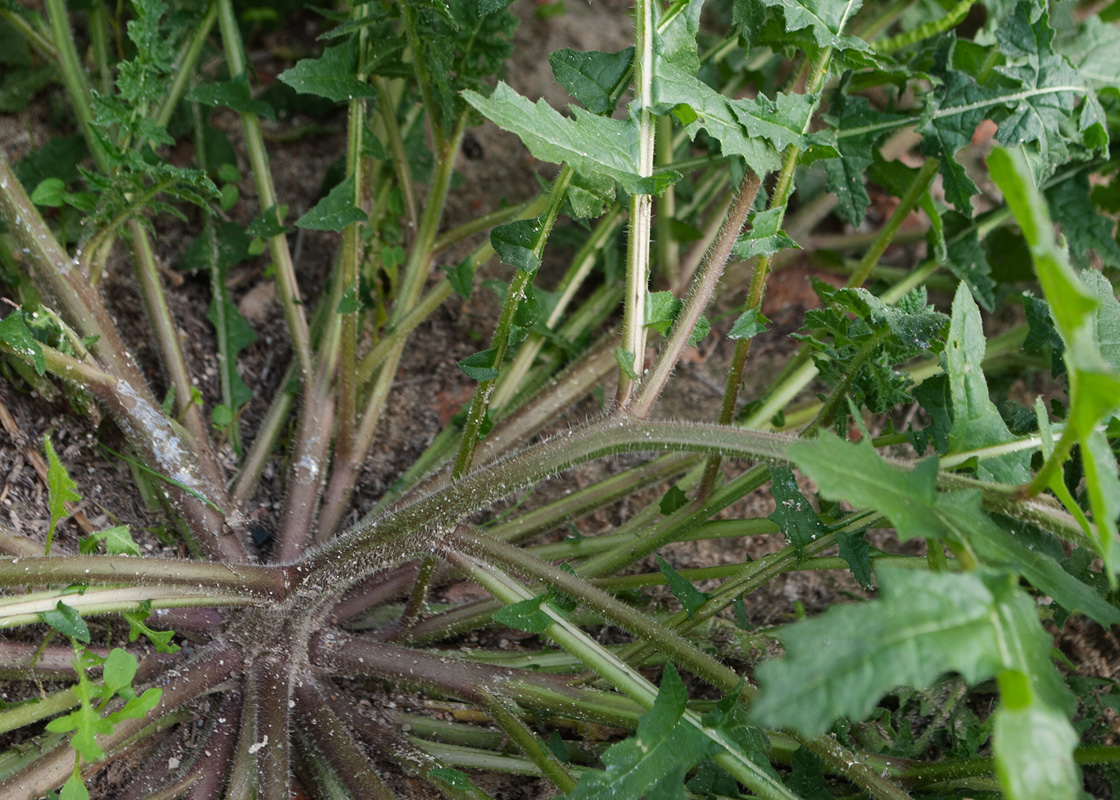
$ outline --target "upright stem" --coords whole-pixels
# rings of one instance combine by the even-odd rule
[[[646,335],[645,328],[645,300],[648,289],[652,224],[652,196],[643,192],[630,195],[629,206],[630,225],[626,262],[626,291],[624,303],[622,350],[633,356],[633,371],[640,377],[643,371]],[[654,30],[653,19],[653,0],[635,0],[635,23],[634,91],[638,122],[639,152],[635,168],[641,177],[653,176],[655,132],[652,113],[653,47]],[[624,408],[629,402],[635,382],[624,369],[620,369],[616,405]]]
[[[729,424],[734,416],[746,362],[750,352],[751,339],[740,339],[736,343],[718,419],[721,424]],[[800,159],[801,149],[792,144],[787,150],[781,171],[771,196],[770,208],[785,208],[792,189],[795,172]],[[764,255],[757,258],[745,308],[749,311],[761,308],[766,282],[770,269],[771,257]],[[825,47],[821,52],[806,85],[806,92],[811,93],[819,92],[827,75],[832,53],[832,47]],[[719,456],[714,456],[708,461],[699,491],[700,497],[710,493],[718,477],[721,460]],[[811,122],[811,114],[806,119],[803,133],[807,133]]]
[[[752,205],[760,185],[760,178],[749,168],[738,190],[737,195],[717,235],[716,242],[692,283],[691,289],[665,343],[629,411],[640,419],[647,416],[677,363],[717,284]]]
[[[269,239],[269,248],[277,281],[277,285],[294,353],[302,375],[306,377],[311,373],[312,360],[309,329],[304,313],[293,262],[285,234],[281,233]],[[262,212],[277,206],[278,202],[272,180],[268,156],[256,114],[243,112],[240,116],[246,145]],[[246,77],[247,63],[237,21],[231,0],[216,0],[219,4],[219,22],[229,73],[235,79]]]

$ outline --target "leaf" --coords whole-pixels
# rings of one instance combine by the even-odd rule
[[[774,101],[761,94],[751,99],[728,99],[694,76],[671,63],[655,59],[654,79],[652,84],[653,106],[655,113],[665,114],[683,107],[690,109],[688,116],[680,120],[693,140],[701,129],[720,142],[722,154],[741,156],[754,171],[760,174],[776,171],[780,166],[779,152],[791,144],[800,147],[805,147],[808,122],[816,107],[816,97],[799,94],[778,94]]]
[[[638,800],[666,780],[665,776],[677,769],[681,775],[714,752],[715,745],[699,731],[681,719],[684,713],[687,694],[680,677],[670,663],[664,671],[660,690],[651,710],[640,718],[635,736],[611,746],[602,755],[605,772],[584,772],[576,789],[569,794],[570,800]]]
[[[81,496],[76,492],[77,487],[58,458],[48,435],[44,437],[44,447],[48,461],[48,471],[47,475],[48,489],[48,503],[50,518],[46,540],[45,554],[49,555],[57,522],[69,516],[71,516],[64,503],[81,501]]]
[[[700,591],[687,579],[682,576],[666,561],[662,557],[657,556],[659,567],[675,597],[680,601],[686,612],[687,616],[691,619],[697,610],[710,598],[709,594]]]
[[[44,375],[46,369],[45,358],[41,346],[35,339],[27,323],[25,315],[22,309],[16,309],[9,312],[0,322],[0,342],[32,365],[39,376]]]
[[[798,558],[802,557],[804,547],[821,536],[828,533],[828,529],[819,519],[809,503],[801,493],[792,470],[784,466],[770,466],[769,471],[771,482],[771,494],[775,502],[775,511],[767,517],[776,524],[787,540],[794,548]]]
[[[870,546],[862,532],[850,532],[841,530],[835,532],[838,548],[838,556],[848,563],[850,571],[863,588],[870,589],[872,582],[872,568],[870,556]]]
[[[629,377],[633,380],[639,379],[639,376],[635,370],[635,357],[634,353],[624,350],[620,347],[615,347],[614,352],[615,358],[621,370]]]
[[[494,621],[514,629],[536,634],[542,633],[548,629],[554,621],[551,616],[541,609],[542,602],[546,599],[546,594],[524,600],[504,607],[494,612],[493,617]]]
[[[84,785],[78,771],[74,771],[67,780],[60,791],[59,796],[59,800],[89,800],[89,796],[88,791]]]
[[[567,49],[558,50],[551,53],[548,58],[555,80],[563,86],[573,98],[594,114],[608,114],[613,112],[627,87],[625,79],[630,72],[634,55],[634,47],[629,47],[617,53],[608,53],[599,51],[583,52]]]
[[[616,192],[614,181],[603,175],[587,175],[575,173],[565,196],[565,212],[574,219],[588,219],[600,216],[614,200]]]
[[[365,222],[368,218],[366,213],[355,204],[355,175],[351,173],[312,208],[295,221],[295,225],[300,228],[324,231],[339,231],[356,222]]]
[[[825,432],[812,441],[798,441],[789,446],[790,457],[816,484],[822,496],[832,500],[843,499],[861,508],[875,509],[889,518],[903,540],[914,537],[938,538],[944,534],[944,528],[929,512],[936,500],[937,459],[922,460],[910,471],[897,470],[879,457],[870,443],[863,440],[854,444],[846,443],[833,434]]]
[[[688,504],[688,499],[683,490],[678,486],[672,486],[665,494],[662,498],[659,504],[659,509],[662,515],[667,516],[672,514]]]
[[[466,774],[454,768],[438,767],[427,772],[427,778],[439,784],[443,784],[455,791],[454,797],[463,798],[477,798],[477,800],[489,800],[490,796],[475,785]]]
[[[662,336],[667,335],[683,305],[681,301],[671,291],[659,291],[646,294],[644,326],[656,329]]]
[[[841,51],[847,50],[870,53],[872,48],[863,41],[855,37],[842,34],[844,26],[851,21],[862,5],[862,0],[762,0],[763,5],[782,9],[787,31],[807,30],[818,47],[832,47]],[[738,6],[748,4],[748,0],[736,0],[736,12],[741,13]]]
[[[1055,221],[1062,226],[1062,231],[1067,238],[1070,251],[1081,266],[1088,266],[1088,251],[1095,251],[1105,266],[1120,267],[1120,246],[1117,242],[1114,233],[1116,226],[1115,221],[1099,213],[1096,206],[1090,199],[1091,189],[1087,172],[1078,172],[1068,179],[1060,181],[1046,191],[1044,196]]]
[[[109,653],[103,665],[104,698],[107,699],[120,692],[131,685],[137,671],[138,661],[135,656],[120,648],[113,648]]]
[[[874,160],[874,152],[880,140],[907,118],[902,115],[873,110],[867,98],[845,94],[843,82],[832,98],[829,119],[836,126],[836,147],[839,157],[825,160],[823,165],[828,177],[828,188],[838,199],[837,212],[841,219],[854,227],[861,225],[870,202],[864,173]]]
[[[871,602],[833,607],[821,615],[783,629],[778,636],[787,650],[784,658],[764,663],[758,670],[761,691],[752,708],[752,717],[765,727],[790,727],[807,736],[820,735],[836,718],[864,719],[882,696],[897,686],[926,687],[947,671],[958,671],[971,684],[1013,669],[1036,674],[1040,691],[1059,704],[1065,703],[1063,682],[1049,659],[1051,640],[1039,624],[1033,601],[1007,576],[995,573],[928,573],[883,567],[876,570],[880,585],[880,599]]]
[[[542,230],[539,220],[518,220],[495,227],[490,234],[490,242],[502,262],[528,273],[534,273],[541,263],[536,251]]]
[[[145,624],[145,620],[151,615],[151,600],[143,602],[137,611],[123,611],[122,615],[129,625],[129,631],[128,638],[130,642],[135,642],[141,635],[145,636],[159,653],[178,653],[179,647],[171,642],[175,634],[175,631],[155,631]]]
[[[196,86],[188,95],[186,99],[212,106],[223,106],[238,112],[260,116],[271,120],[275,118],[275,111],[266,101],[253,99],[247,80],[244,77],[230,81]]]
[[[270,207],[262,212],[260,216],[253,220],[245,230],[251,236],[267,239],[287,233],[289,229],[284,226],[283,221],[287,215],[288,206],[284,205]]]
[[[757,309],[744,312],[737,318],[727,336],[731,339],[751,339],[765,331],[765,324],[770,321]]]
[[[206,317],[214,327],[218,337],[219,353],[219,368],[224,372],[223,391],[228,380],[229,392],[228,400],[231,410],[238,409],[253,398],[253,392],[244,382],[237,368],[237,360],[241,352],[256,342],[260,338],[233,302],[226,288],[224,280],[210,282],[220,287],[221,297],[212,297]]]
[[[1066,433],[1091,452],[1096,445],[1091,443],[1097,424],[1120,405],[1120,371],[1104,356],[1102,345],[1114,352],[1114,344],[1099,339],[1102,301],[1107,309],[1103,317],[1106,338],[1112,339],[1115,333],[1113,321],[1119,316],[1111,289],[1087,272],[1088,286],[1073,270],[1063,249],[1058,246],[1047,209],[1021,152],[998,149],[989,154],[989,172],[1000,188],[1030,248],[1031,256],[1054,322],[1065,346],[1063,356],[1068,377],[1070,402]],[[1120,547],[1117,543],[1116,513],[1120,505],[1120,492],[1114,488],[1115,461],[1099,470],[1096,458],[1083,459],[1087,467],[1087,489],[1097,529],[1096,544],[1111,577],[1120,566]]]
[[[951,452],[958,453],[1003,444],[1014,438],[990,397],[982,366],[986,348],[980,313],[966,284],[960,283],[953,302],[950,330],[944,353],[944,361],[952,400],[953,422],[950,434],[952,443]],[[1010,484],[1024,483],[1030,479],[1029,454],[1021,452],[981,460],[977,468],[978,475],[981,479]]]
[[[157,706],[161,698],[162,690],[158,688],[149,688],[139,696],[129,699],[119,710],[109,714],[106,718],[112,726],[125,719],[142,719]]]
[[[995,282],[991,275],[991,268],[979,239],[978,231],[965,216],[955,211],[947,210],[940,213],[941,222],[946,246],[945,265],[955,277],[967,284],[978,304],[987,311],[992,312],[995,306]]]
[[[469,300],[473,289],[474,268],[471,260],[468,256],[455,267],[445,267],[445,273],[453,291],[464,299]]]
[[[489,349],[474,354],[458,362],[459,368],[470,377],[479,381],[493,380],[498,377],[499,371],[493,364],[496,350]]]
[[[739,237],[732,252],[736,258],[744,260],[757,256],[770,256],[782,249],[802,249],[780,227],[785,208],[774,208],[755,214],[752,219],[750,231]]]
[[[936,494],[936,459],[927,459],[908,472],[893,469],[866,441],[850,444],[831,434],[823,434],[811,442],[798,442],[790,446],[790,457],[817,485],[822,496],[830,500],[841,500],[882,513],[891,520],[900,538],[948,538],[965,544],[988,566],[1014,568],[1034,585],[1068,609],[1076,608],[1105,626],[1120,623],[1120,612],[1102,599],[1085,584],[1066,573],[1054,559],[1019,542],[983,513],[978,491]]]
[[[61,633],[71,638],[87,644],[90,642],[90,633],[88,627],[78,611],[74,608],[66,605],[60,599],[55,610],[41,612],[40,617],[42,621]]]
[[[1070,722],[1060,710],[1044,702],[1032,688],[1027,676],[1015,669],[999,674],[1001,703],[994,716],[993,745],[997,773],[1006,796],[1015,800],[1073,800],[1082,796],[1082,778],[1073,756],[1074,749],[1079,743],[1079,737]]]
[[[104,543],[108,555],[120,555],[141,556],[139,546],[132,540],[128,525],[113,526],[101,531],[92,533],[80,542],[79,549],[83,554],[96,552],[99,543]]]
[[[338,102],[346,102],[351,99],[373,99],[377,96],[374,87],[357,77],[359,43],[356,37],[340,45],[326,48],[320,57],[315,59],[302,59],[289,69],[277,76],[280,80],[300,93],[317,95]]]
[[[597,116],[583,109],[572,108],[573,117],[564,117],[554,110],[543,100],[533,103],[516,92],[503,82],[499,83],[489,98],[469,90],[462,95],[475,109],[500,127],[517,135],[536,158],[553,163],[567,163],[578,172],[592,175],[599,174],[606,175],[619,182],[628,193],[658,194],[682,177],[676,172],[661,172],[649,177],[640,176],[636,170],[638,159],[638,138],[636,124],[631,120],[618,120]]]

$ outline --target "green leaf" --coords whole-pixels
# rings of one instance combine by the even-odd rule
[[[126,611],[121,613],[129,625],[129,631],[128,638],[130,642],[135,642],[141,635],[145,636],[160,653],[176,653],[180,648],[171,641],[175,634],[175,631],[155,631],[145,624],[145,620],[151,615],[151,600],[143,602],[138,611]]]
[[[762,0],[763,5],[780,8],[784,15],[786,30],[791,31],[807,30],[819,47],[832,47],[838,50],[850,50],[870,52],[870,46],[861,40],[841,33],[845,25],[852,20],[862,5],[862,0]],[[736,0],[738,4],[747,0]]]
[[[975,299],[981,307],[990,312],[995,309],[995,282],[991,275],[991,267],[980,241],[977,230],[965,216],[955,211],[947,210],[939,213],[946,245],[945,264],[955,277],[967,284]]]
[[[569,794],[570,800],[637,800],[653,790],[657,785],[667,781],[666,776],[676,770],[679,776],[715,752],[715,745],[694,727],[681,719],[684,713],[687,694],[678,673],[671,664],[665,667],[660,690],[652,709],[640,718],[635,736],[611,746],[602,756],[605,772],[584,772],[575,790]]]
[[[870,556],[870,546],[862,532],[849,532],[840,530],[835,532],[838,548],[838,556],[848,563],[851,572],[862,587],[870,589],[872,583],[872,568]]]
[[[458,362],[459,368],[470,377],[479,381],[495,380],[500,373],[493,363],[496,350],[489,349],[474,354]]]
[[[1056,222],[1061,225],[1062,231],[1067,238],[1070,252],[1082,267],[1089,264],[1089,251],[1095,251],[1105,266],[1120,267],[1120,247],[1114,235],[1116,225],[1115,221],[1099,213],[1096,206],[1090,199],[1091,190],[1088,172],[1079,172],[1067,179],[1060,181],[1046,191],[1044,196]]]
[[[656,329],[662,336],[667,335],[683,305],[681,301],[670,291],[648,292],[646,296],[644,326]]]
[[[711,596],[699,590],[687,579],[682,576],[666,561],[659,555],[657,558],[659,567],[675,597],[680,601],[689,619],[698,611]]]
[[[565,211],[574,219],[588,219],[600,216],[614,200],[616,192],[614,181],[605,175],[587,175],[575,172],[565,197]]]
[[[832,500],[843,500],[863,508],[873,509],[889,518],[901,539],[916,537],[949,538],[964,544],[987,565],[1015,569],[1034,585],[1067,609],[1078,609],[1103,625],[1120,624],[1120,611],[1101,598],[1086,585],[1064,571],[1053,558],[1020,542],[983,513],[979,491],[969,491],[938,495],[936,491],[936,459],[927,459],[908,472],[897,470],[884,461],[865,440],[851,445],[830,434],[823,434],[814,441],[791,444],[790,457],[817,485],[822,496]]]
[[[455,267],[445,267],[447,278],[453,291],[461,297],[468,300],[472,294],[474,274],[474,268],[471,260],[468,256]]]
[[[103,665],[104,698],[106,699],[130,686],[135,677],[138,665],[138,661],[135,656],[120,648],[113,648],[109,653]]]
[[[357,312],[362,307],[357,292],[357,284],[355,283],[348,287],[344,292],[340,300],[336,309],[336,313],[343,314],[349,314]]]
[[[71,638],[87,644],[90,642],[90,633],[88,627],[78,611],[72,607],[65,605],[60,599],[55,610],[45,611],[40,613],[41,620],[56,630]]]
[[[635,357],[634,353],[624,350],[620,347],[615,347],[614,352],[615,358],[621,370],[629,377],[633,380],[639,379],[639,376],[635,370]]]
[[[834,500],[843,499],[861,508],[875,509],[889,518],[903,540],[914,537],[937,538],[944,534],[944,526],[929,513],[937,497],[936,487],[937,459],[927,459],[920,462],[910,471],[897,470],[877,455],[873,447],[866,439],[854,444],[846,443],[833,434],[826,432],[811,441],[794,442],[789,448],[790,457],[816,484],[822,496]]]
[[[254,100],[247,81],[243,78],[230,81],[196,86],[188,95],[186,99],[212,106],[221,106],[229,108],[240,113],[252,114],[269,119],[275,119],[275,112],[271,105],[262,100]]]
[[[112,726],[125,719],[142,719],[157,706],[161,698],[162,690],[158,688],[149,688],[142,695],[129,699],[119,710],[107,715],[107,719]]]
[[[445,786],[454,791],[453,796],[459,798],[475,798],[479,800],[491,800],[490,796],[475,785],[466,774],[454,768],[438,767],[430,770],[426,775],[429,780]]]
[[[652,88],[654,112],[662,114],[675,112],[692,139],[702,130],[719,141],[723,155],[741,156],[754,171],[760,174],[776,171],[780,166],[779,152],[791,144],[802,148],[807,145],[805,131],[816,105],[816,97],[800,94],[778,94],[773,101],[762,94],[750,99],[728,99],[688,72],[669,62],[655,59],[655,73]],[[685,119],[677,112],[680,107],[687,107],[690,112]]]
[[[743,312],[736,320],[726,336],[731,339],[751,339],[765,331],[765,325],[770,321],[757,309]]]
[[[506,606],[494,612],[493,617],[494,621],[514,629],[536,634],[542,633],[550,627],[554,620],[540,607],[546,598],[546,594]]]
[[[221,355],[219,368],[224,372],[223,391],[228,380],[229,392],[228,402],[231,411],[238,409],[253,398],[253,392],[244,382],[237,368],[237,361],[240,353],[258,340],[258,336],[246,318],[242,315],[229,294],[224,280],[210,282],[212,286],[220,287],[221,297],[213,297],[207,312],[207,318],[214,327],[218,337],[219,351]]]
[[[670,515],[688,504],[688,500],[683,490],[678,486],[672,486],[665,494],[662,498],[659,504],[659,509],[662,515],[666,516]]]
[[[736,258],[744,260],[757,256],[769,256],[781,250],[790,248],[801,249],[780,227],[785,208],[772,208],[754,215],[748,232],[739,237],[732,252]]]
[[[251,236],[267,239],[287,233],[289,229],[284,226],[283,221],[287,217],[288,206],[284,205],[270,207],[262,212],[260,216],[253,220],[245,230]]]
[[[44,447],[48,461],[48,506],[50,514],[50,518],[46,540],[45,553],[49,555],[57,522],[71,515],[65,507],[65,503],[81,501],[81,496],[76,492],[77,487],[58,458],[48,435],[44,437]]]
[[[35,339],[29,327],[23,309],[16,309],[9,312],[0,322],[0,342],[19,356],[31,364],[38,375],[43,376],[46,370],[45,359],[41,346]]]
[[[1120,317],[1111,288],[1091,271],[1086,271],[1087,285],[1070,266],[1066,253],[1056,242],[1048,211],[1022,154],[1017,151],[997,149],[990,154],[988,161],[990,173],[1001,189],[1030,249],[1032,259],[1055,324],[1065,346],[1063,355],[1069,383],[1070,406],[1065,433],[1091,452],[1095,446],[1092,442],[1097,424],[1120,406],[1120,372],[1101,350],[1115,351],[1116,319]],[[1116,515],[1120,502],[1114,480],[1115,462],[1110,459],[1111,465],[1090,458],[1082,460],[1086,467],[1087,489],[1097,531],[1096,544],[1111,577],[1120,566],[1120,547],[1117,543]],[[1102,321],[1105,340],[1101,339]]]
[[[338,102],[346,102],[351,99],[372,99],[376,97],[375,89],[357,76],[359,43],[356,37],[340,45],[326,48],[319,58],[301,60],[278,76],[280,80],[300,93],[317,95]]]
[[[980,313],[966,284],[960,283],[953,302],[949,335],[944,352],[944,361],[952,400],[953,422],[950,434],[952,442],[951,452],[958,453],[1003,444],[1014,438],[990,397],[982,367],[986,346]],[[981,460],[976,471],[981,479],[1010,484],[1024,483],[1030,478],[1029,453],[1019,452]]]
[[[300,228],[324,231],[339,231],[356,222],[365,222],[368,218],[366,213],[355,204],[355,175],[351,174],[335,187],[312,208],[295,221],[295,225]]]
[[[1060,710],[1044,702],[1032,688],[1028,677],[1018,670],[1008,670],[999,675],[1001,703],[994,716],[993,733],[993,751],[996,761],[996,771],[1006,796],[1015,800],[1073,800],[1084,796],[1082,792],[1083,781],[1073,756],[1074,749],[1079,743],[1079,737],[1070,722]]]
[[[103,542],[107,553],[111,555],[120,555],[141,556],[139,546],[132,540],[128,525],[113,526],[101,531],[92,533],[80,542],[79,549],[83,554],[96,552],[98,544]]]
[[[819,519],[806,498],[802,495],[792,470],[784,466],[771,466],[769,470],[771,481],[771,494],[775,502],[775,511],[767,517],[776,524],[787,540],[794,548],[798,558],[802,558],[804,547],[827,533],[828,529]]]
[[[1068,702],[1061,679],[1049,659],[1051,640],[1038,621],[1034,603],[1007,575],[973,572],[965,574],[929,573],[881,567],[876,572],[880,585],[879,600],[854,605],[834,606],[821,615],[786,628],[778,635],[787,650],[784,658],[764,663],[758,670],[761,691],[751,710],[754,720],[767,727],[790,727],[807,736],[821,735],[836,718],[864,719],[882,696],[897,686],[926,687],[947,671],[956,671],[973,684],[1013,668],[1037,676],[1039,691],[1058,706]]]
[[[573,98],[594,114],[608,114],[613,112],[627,87],[625,79],[629,73],[633,62],[634,48],[630,47],[616,53],[608,53],[599,51],[583,52],[567,49],[558,50],[551,53],[548,58],[555,80],[563,86]]]
[[[833,95],[828,119],[836,126],[836,147],[839,158],[826,159],[823,163],[828,179],[828,189],[837,195],[837,212],[841,219],[854,227],[861,225],[870,201],[866,188],[865,172],[874,160],[874,155],[879,141],[905,120],[906,116],[875,110],[866,98],[844,93],[845,82],[841,80],[841,85]]]
[[[540,265],[540,258],[536,252],[542,231],[539,220],[518,220],[495,227],[490,234],[490,242],[502,262],[528,273],[534,273]]]
[[[553,163],[567,163],[578,172],[592,175],[599,174],[606,175],[619,182],[628,193],[658,194],[681,177],[677,172],[663,172],[648,177],[638,176],[635,166],[638,162],[638,138],[636,124],[631,120],[618,120],[597,116],[583,109],[573,108],[573,117],[563,117],[543,100],[533,103],[516,92],[503,82],[499,82],[492,95],[486,98],[474,91],[465,91],[462,96],[477,110],[500,127],[517,135],[536,158]]]
[[[52,207],[62,207],[65,203],[66,191],[64,182],[57,178],[47,178],[37,185],[31,195],[32,202],[39,206]]]
[[[74,771],[67,780],[60,791],[59,796],[59,800],[89,800],[89,796],[88,791],[84,785],[78,771]]]

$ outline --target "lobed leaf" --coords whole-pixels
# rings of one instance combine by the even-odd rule
[[[352,99],[376,99],[376,90],[357,75],[359,44],[357,38],[351,38],[346,43],[326,48],[318,58],[300,60],[293,66],[276,77],[300,93],[317,95],[338,102],[346,102]]]
[[[880,599],[856,605],[834,606],[822,615],[785,628],[779,635],[787,655],[759,667],[760,693],[752,708],[752,717],[764,726],[793,728],[805,735],[820,735],[837,718],[865,719],[880,698],[897,686],[927,687],[944,672],[957,671],[973,684],[1013,668],[1037,676],[1037,690],[1049,702],[1061,708],[1069,699],[1059,676],[1049,660],[1050,638],[1039,624],[1033,602],[1005,575],[994,573],[927,573],[882,567],[875,571],[880,583]]]
[[[575,790],[568,795],[571,800],[637,800],[661,785],[665,791],[670,785],[679,786],[685,772],[717,751],[717,746],[694,726],[682,720],[688,695],[674,666],[669,664],[663,673],[661,687],[651,710],[640,718],[635,736],[609,747],[602,755],[605,772],[585,772]]]
[[[563,117],[542,100],[533,103],[500,81],[490,98],[469,90],[462,93],[467,102],[498,126],[517,135],[536,158],[554,163],[567,163],[578,172],[591,175],[602,174],[616,180],[627,192],[657,194],[682,177],[676,172],[661,172],[649,177],[640,176],[635,169],[638,159],[638,140],[636,124],[631,120],[618,120],[597,116],[583,109],[572,108],[573,117]]]

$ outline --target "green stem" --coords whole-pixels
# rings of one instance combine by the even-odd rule
[[[558,759],[520,719],[507,705],[507,701],[483,689],[482,693],[485,707],[491,717],[513,742],[540,770],[543,776],[552,781],[563,793],[568,794],[574,790],[577,782]]]
[[[760,185],[760,177],[748,168],[739,187],[734,201],[717,235],[715,243],[692,282],[691,288],[669,334],[630,408],[630,412],[641,419],[647,417],[677,363],[714,291],[752,205]]]
[[[415,187],[412,179],[411,170],[397,118],[397,111],[393,100],[394,94],[388,81],[376,76],[373,81],[377,90],[380,116],[388,141],[394,169],[396,173],[404,202],[410,228],[415,230],[419,222]]]
[[[286,569],[277,567],[245,565],[232,566],[212,563],[147,557],[140,559],[118,556],[54,556],[50,557],[17,558],[0,561],[0,585],[9,587],[72,583],[89,585],[106,584],[133,586],[193,587],[198,594],[209,590],[238,594],[248,598],[269,599],[278,602],[287,594]]]
[[[90,151],[99,170],[107,172],[108,162],[98,136],[93,127],[93,116],[90,104],[89,86],[76,49],[74,36],[71,30],[65,0],[45,0],[49,18],[54,46],[58,56],[59,67],[72,107]]]
[[[878,234],[875,241],[861,260],[858,267],[846,283],[847,287],[857,287],[862,285],[898,232],[908,215],[928,189],[937,173],[940,161],[935,158],[928,158],[900,200],[899,204]]]
[[[644,369],[646,333],[645,328],[645,300],[648,288],[652,226],[652,196],[645,193],[632,193],[629,202],[629,230],[626,260],[626,288],[623,316],[622,350],[633,357],[633,372],[640,377]],[[634,170],[642,177],[652,176],[654,165],[654,126],[652,113],[653,49],[654,30],[653,17],[653,0],[635,0],[635,52],[633,66],[635,100],[638,105],[638,155]],[[616,406],[622,408],[628,406],[635,381],[625,369],[620,369],[616,401]]]
[[[646,709],[652,709],[659,691],[639,673],[616,658],[607,650],[544,603],[540,608],[554,620],[545,633],[559,645],[574,655],[622,693]],[[685,710],[680,719],[720,746],[720,752],[713,760],[759,796],[768,800],[796,800],[796,796],[768,772],[750,760],[725,732],[705,725],[694,711]],[[507,605],[533,598],[532,594],[517,582],[468,556],[450,552],[446,555],[453,564]]]
[[[312,368],[312,357],[308,325],[304,314],[293,262],[285,234],[281,233],[268,241],[282,307],[288,327],[292,347],[301,373],[305,381],[309,378]],[[265,211],[278,207],[278,201],[274,187],[267,154],[257,115],[243,112],[239,115],[261,210]],[[246,75],[247,63],[232,0],[216,0],[219,7],[218,20],[230,76],[237,80]],[[283,222],[277,214],[277,222]]]
[[[479,382],[473,397],[456,459],[452,469],[452,480],[457,480],[470,469],[481,428],[486,416],[496,381],[492,379],[486,379]],[[515,315],[535,276],[535,272],[518,269],[508,288],[502,310],[491,341],[491,369],[498,371],[504,359]],[[566,163],[554,181],[545,212],[536,227],[533,254],[539,261],[561,208],[573,175],[573,171]]]

